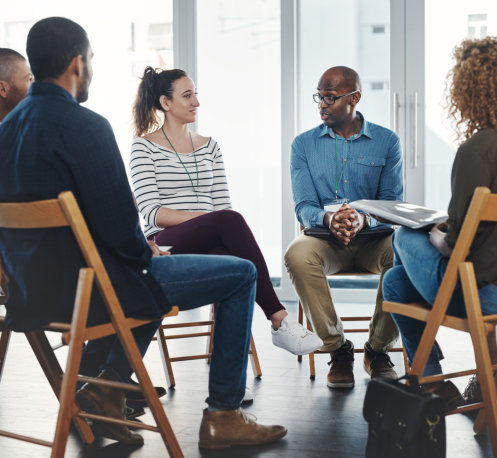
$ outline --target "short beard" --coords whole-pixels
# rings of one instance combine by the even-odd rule
[[[84,69],[84,73],[83,88],[79,88],[79,90],[76,96],[76,99],[78,103],[83,103],[87,101],[88,100],[89,92],[90,78],[87,65],[85,63]]]

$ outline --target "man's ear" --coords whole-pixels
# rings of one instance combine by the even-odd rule
[[[83,75],[85,62],[84,63],[83,56],[79,54],[72,59],[68,67],[68,70],[73,74],[79,77],[79,76]]]
[[[351,104],[352,105],[354,106],[358,104],[361,98],[361,92],[357,92],[353,94],[352,95],[350,98]]]
[[[10,88],[10,86],[8,82],[1,80],[0,81],[0,97],[3,98],[7,98],[8,92]]]

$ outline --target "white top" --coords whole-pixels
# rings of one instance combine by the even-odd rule
[[[228,187],[221,150],[217,142],[210,137],[206,143],[189,154],[179,154],[180,160],[174,151],[143,138],[134,138],[130,160],[130,168],[135,196],[139,210],[145,221],[144,233],[147,237],[164,229],[156,225],[156,218],[158,211],[161,207],[185,211],[202,211],[207,212],[224,209],[230,209],[231,205]],[[197,183],[197,166],[198,168],[198,186]],[[185,172],[185,166],[190,176]],[[194,190],[190,178],[193,182]]]

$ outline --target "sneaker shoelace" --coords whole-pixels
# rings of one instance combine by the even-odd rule
[[[300,323],[296,322],[287,328],[287,332],[297,337],[304,338],[311,334],[310,331],[306,330]]]

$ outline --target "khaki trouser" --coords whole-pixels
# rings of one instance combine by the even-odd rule
[[[328,352],[334,351],[344,344],[345,340],[342,323],[336,313],[326,275],[342,272],[368,272],[381,274],[374,313],[371,321],[368,341],[373,350],[385,352],[392,347],[398,336],[398,331],[389,313],[385,313],[381,309],[383,298],[381,288],[383,275],[393,265],[393,254],[391,246],[391,236],[379,238],[359,238],[352,240],[349,246],[340,245],[336,243],[314,237],[301,234],[290,244],[285,255],[285,264],[294,287],[301,301],[305,313],[317,335],[323,340],[324,344],[321,350]]]

